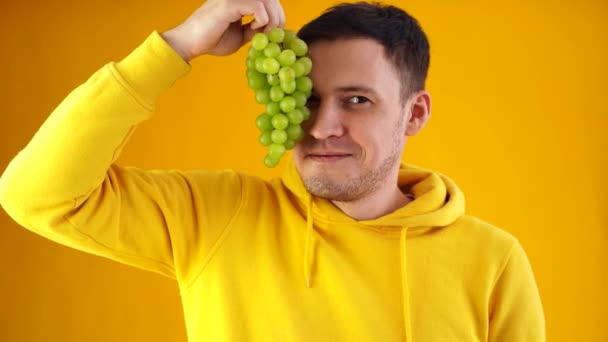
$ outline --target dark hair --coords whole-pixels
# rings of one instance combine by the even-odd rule
[[[392,62],[401,77],[402,87],[402,93],[405,98],[412,92],[424,89],[430,61],[429,44],[428,40],[417,20],[403,10],[394,6],[373,2],[360,2],[356,3],[342,3],[327,9],[324,13],[301,28],[297,35],[309,45],[316,41],[345,39],[362,37],[373,39],[384,46],[386,55]]]

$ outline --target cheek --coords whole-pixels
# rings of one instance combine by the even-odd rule
[[[298,143],[297,143],[295,147],[294,147],[292,151],[292,156],[293,154],[294,159],[298,159],[301,158],[302,154],[302,146],[301,148],[302,143],[300,142]]]
[[[383,159],[384,154],[391,150],[394,143],[394,133],[396,128],[393,126],[397,123],[385,124],[384,125],[377,121],[373,122],[367,122],[351,127],[350,134],[352,141],[360,147],[364,159],[368,161],[374,161]]]
[[[310,129],[312,126],[313,122],[312,113],[310,119],[302,122],[301,125],[302,129],[303,129],[305,134],[305,138],[309,136]]]
[[[349,136],[352,143],[358,145],[367,160],[377,153],[377,151],[381,144],[381,139],[373,134],[373,125],[359,125],[349,128]]]

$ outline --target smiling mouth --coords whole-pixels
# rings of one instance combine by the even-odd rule
[[[335,154],[309,154],[308,153],[307,158],[318,162],[332,162],[342,160],[352,156],[351,154],[347,154],[337,153]]]

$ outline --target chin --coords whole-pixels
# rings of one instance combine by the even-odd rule
[[[348,202],[357,199],[358,193],[357,195],[358,189],[347,181],[344,181],[344,178],[337,180],[332,177],[325,177],[316,175],[314,176],[303,177],[304,186],[312,195],[332,201]]]
[[[344,163],[319,163],[311,161],[305,161],[301,166],[300,171],[301,177],[316,178],[329,183],[341,183],[353,177],[352,171],[355,166],[349,165],[340,165]]]

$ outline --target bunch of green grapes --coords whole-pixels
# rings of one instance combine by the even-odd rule
[[[271,168],[276,166],[286,151],[292,149],[304,136],[304,131],[301,124],[311,116],[306,104],[312,89],[312,80],[307,76],[312,70],[312,61],[308,56],[308,46],[303,40],[299,39],[293,31],[274,28],[266,34],[257,32],[252,38],[246,63],[247,67],[247,75],[249,87],[255,91],[255,98],[258,103],[265,105],[265,112],[256,117],[256,125],[261,132],[258,142],[269,148],[264,160],[266,166]]]

